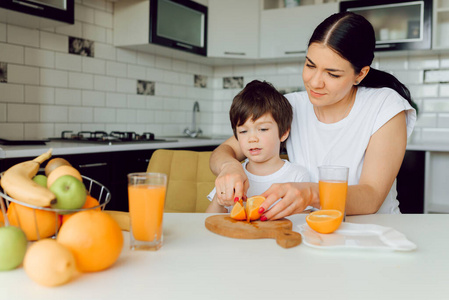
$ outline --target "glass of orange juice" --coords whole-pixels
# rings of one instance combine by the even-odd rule
[[[323,165],[318,167],[319,175],[319,193],[320,203],[321,209],[334,209],[338,210],[342,212],[343,216],[345,216],[346,197],[347,197],[348,181],[349,168],[344,166]]]
[[[158,173],[147,173],[141,172],[139,173],[132,173],[128,174],[128,193],[130,220],[130,248],[133,250],[157,250],[161,248],[163,241],[163,233],[162,229],[164,205],[165,201],[167,182],[167,178],[166,174]]]

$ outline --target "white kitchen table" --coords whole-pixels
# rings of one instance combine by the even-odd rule
[[[225,237],[212,233],[205,228],[204,221],[210,214],[174,214],[166,213],[164,219],[164,245],[158,252],[129,251],[128,232],[123,232],[125,239],[124,249],[118,261],[109,269],[101,272],[81,274],[68,284],[53,288],[40,286],[29,279],[22,268],[6,272],[0,272],[0,299],[65,299],[183,299],[333,299],[358,299],[449,299],[449,215],[443,214],[409,215],[375,215],[347,217],[347,222],[377,224],[393,228],[405,234],[407,238],[419,246],[416,250],[408,252],[344,249],[337,250],[312,248],[304,244],[288,249],[280,248],[273,239],[243,240]],[[295,225],[305,223],[305,214],[289,217]]]

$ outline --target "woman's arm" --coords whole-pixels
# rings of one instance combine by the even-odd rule
[[[378,130],[371,138],[366,151],[365,158],[360,179],[358,185],[350,186],[348,192],[346,211],[346,215],[361,214],[372,214],[377,212],[383,203],[388,194],[401,166],[406,151],[407,135],[405,111],[402,111],[391,119]]]
[[[346,215],[372,214],[377,212],[385,200],[398,173],[403,160],[406,148],[407,137],[405,112],[401,112],[391,119],[372,135],[366,151],[365,158],[359,183],[348,187],[348,192],[346,210]],[[287,183],[283,184],[274,184],[263,194],[267,199],[261,206],[264,211],[273,204],[277,199],[282,198],[275,206],[265,213],[262,220],[277,219],[301,212],[309,205],[319,208],[319,192],[317,183]]]
[[[224,206],[233,206],[235,197],[240,199],[245,195],[249,185],[247,177],[240,162],[245,158],[240,149],[238,142],[235,137],[231,137],[226,141],[214,150],[210,158],[210,167],[212,171],[217,177],[215,181],[217,200],[217,204]]]

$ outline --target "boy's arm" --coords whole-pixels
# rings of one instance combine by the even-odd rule
[[[216,193],[212,200],[210,204],[206,210],[206,213],[227,213],[228,211],[225,207],[218,204],[217,198],[217,194]]]

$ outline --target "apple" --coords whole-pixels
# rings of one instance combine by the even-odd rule
[[[56,203],[51,205],[52,208],[67,210],[77,209],[82,208],[86,200],[87,192],[83,182],[71,175],[63,175],[58,178],[54,181],[50,187],[50,191],[53,192],[56,197]]]
[[[45,175],[39,174],[37,175],[32,178],[33,180],[34,181],[40,185],[44,187],[47,187],[47,177]]]
[[[5,227],[0,227],[0,271],[10,270],[14,269],[19,266],[22,262],[24,258],[25,254],[27,250],[27,246],[28,242],[25,234],[19,227],[13,226],[7,226]]]

